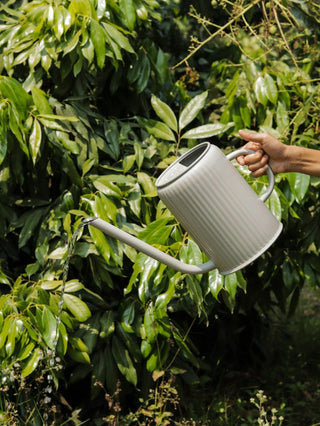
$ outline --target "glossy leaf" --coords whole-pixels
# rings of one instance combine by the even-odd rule
[[[218,300],[218,297],[220,292],[223,287],[223,278],[216,269],[214,270],[209,272],[208,274],[209,286],[211,294],[213,295],[216,300]]]
[[[275,105],[277,104],[278,96],[278,90],[275,82],[273,78],[268,74],[267,73],[264,77],[264,81],[266,94],[270,102]]]
[[[91,315],[91,313],[86,303],[83,301],[78,297],[71,294],[65,293],[63,299],[66,306],[74,316],[75,318],[81,322],[86,321]]]
[[[34,231],[35,231],[36,227],[40,226],[41,224],[42,217],[45,212],[45,209],[35,209],[34,211],[30,211],[26,218],[23,226],[19,236],[19,247],[23,247],[28,241],[32,236]]]
[[[96,20],[92,19],[90,25],[90,31],[91,39],[93,44],[97,62],[98,67],[101,69],[103,68],[105,61],[106,51],[105,38],[105,34],[103,29],[99,23]]]
[[[155,302],[155,309],[162,309],[166,307],[169,304],[173,297],[175,293],[175,284],[176,278],[174,277],[169,280],[169,285],[166,291],[158,296]]]
[[[289,185],[291,190],[298,202],[301,202],[305,196],[308,190],[310,183],[310,176],[306,174],[296,173],[290,173],[288,176]]]
[[[7,150],[7,142],[4,131],[1,128],[0,130],[0,165],[1,165],[6,156]]]
[[[11,100],[15,106],[21,119],[23,119],[26,117],[28,106],[30,103],[30,97],[18,81],[13,78],[4,76],[0,76],[0,92],[4,98],[7,98]]]
[[[171,129],[165,124],[161,122],[153,120],[148,120],[146,123],[146,128],[149,133],[155,137],[161,139],[169,141],[175,141],[175,136]]]
[[[112,339],[112,353],[116,364],[121,373],[124,375],[127,381],[135,386],[137,385],[137,373],[135,368],[129,355],[128,351],[117,336],[115,334]]]
[[[190,130],[183,134],[182,134],[181,138],[184,139],[196,139],[207,138],[221,134],[225,132],[229,129],[235,125],[232,121],[231,123],[225,124],[219,124],[221,123],[213,124],[209,124],[197,127]]]
[[[144,54],[141,58],[141,62],[140,73],[138,78],[135,83],[136,84],[137,92],[138,94],[142,92],[146,87],[149,81],[150,74],[151,70],[151,67],[150,62],[147,56],[147,55]]]
[[[136,20],[136,13],[135,6],[133,2],[133,0],[120,0],[119,3],[121,10],[123,14],[124,20],[128,29],[131,31],[134,29]]]
[[[40,348],[35,348],[34,350],[27,360],[23,367],[21,371],[21,377],[25,377],[31,374],[37,367],[39,363],[39,362],[42,358],[42,352]]]
[[[233,299],[235,299],[236,294],[238,285],[238,282],[236,273],[234,273],[232,274],[226,275],[224,278],[224,287],[231,297]]]
[[[43,307],[41,320],[42,330],[42,336],[45,342],[50,349],[54,349],[54,341],[55,343],[57,324],[56,319],[52,312],[46,307]]]
[[[22,361],[27,358],[32,354],[35,347],[35,343],[34,342],[30,342],[25,346],[23,346],[22,350],[19,352],[18,357],[19,360]]]
[[[178,126],[177,122],[176,117],[172,110],[169,106],[154,95],[151,98],[151,103],[154,110],[159,118],[168,126],[174,131],[177,132],[178,130]]]
[[[268,102],[267,87],[264,78],[261,76],[259,76],[255,82],[254,85],[254,89],[257,100],[264,106],[266,106]]]
[[[282,206],[279,195],[278,194],[276,190],[274,190],[271,195],[266,202],[266,204],[271,211],[278,220],[281,221],[282,217]]]
[[[128,38],[120,31],[116,28],[116,25],[111,24],[104,22],[102,24],[107,34],[123,49],[131,53],[135,53],[130,43]]]
[[[32,131],[30,135],[29,142],[30,149],[31,153],[31,159],[32,157],[33,164],[35,164],[37,160],[41,145],[42,137],[42,131],[41,126],[38,120],[34,118],[33,124]]]
[[[200,111],[204,108],[208,93],[207,92],[203,92],[203,93],[194,97],[186,106],[182,111],[179,117],[179,129],[180,131],[184,128],[196,118]]]
[[[158,334],[158,328],[157,324],[155,320],[154,308],[152,303],[150,303],[147,307],[145,311],[144,320],[144,324],[147,340],[151,343],[155,342],[156,338]]]
[[[48,101],[44,91],[36,87],[34,87],[31,89],[33,101],[36,106],[39,113],[39,114],[52,115],[53,115],[53,111]]]

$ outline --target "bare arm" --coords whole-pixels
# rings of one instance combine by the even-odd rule
[[[248,142],[244,147],[256,151],[255,153],[245,156],[241,156],[237,159],[240,165],[247,165],[253,177],[257,177],[263,175],[266,171],[268,163],[275,174],[285,172],[297,172],[320,177],[320,150],[316,150],[302,147],[285,145],[269,134],[251,132],[240,130],[239,133],[242,138]]]

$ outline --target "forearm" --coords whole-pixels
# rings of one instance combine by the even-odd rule
[[[287,146],[286,153],[286,157],[285,168],[284,172],[295,172],[307,174],[318,177],[320,177],[320,150],[316,150],[302,147],[294,146]]]

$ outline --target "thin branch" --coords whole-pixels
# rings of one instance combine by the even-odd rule
[[[276,8],[273,5],[273,8],[272,8],[275,19],[282,38],[289,53],[298,72],[301,73],[301,71],[298,65],[295,57],[291,49],[290,48],[284,33],[280,22],[278,16]]]
[[[187,61],[199,50],[206,44],[229,27],[237,20],[250,10],[253,7],[261,1],[262,0],[255,0],[247,7],[246,8],[227,23],[223,26],[218,29],[217,31],[210,35],[207,39],[202,42],[196,47],[182,60],[170,69],[174,70],[175,69]]]

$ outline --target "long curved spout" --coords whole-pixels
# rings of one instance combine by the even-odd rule
[[[84,220],[84,223],[95,227],[107,235],[112,237],[125,243],[141,252],[178,271],[187,274],[202,274],[216,268],[212,260],[202,264],[194,265],[186,264],[159,250],[147,243],[131,235],[124,231],[99,218],[91,217]]]

